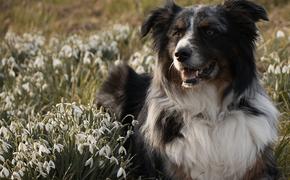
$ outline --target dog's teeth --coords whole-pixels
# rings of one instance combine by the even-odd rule
[[[199,70],[199,75],[203,74],[203,71],[205,70],[201,70],[200,72]]]

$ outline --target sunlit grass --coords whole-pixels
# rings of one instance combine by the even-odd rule
[[[101,179],[130,176],[129,160],[130,156],[114,151],[121,147],[124,141],[116,142],[120,135],[126,138],[127,132],[123,132],[121,124],[117,129],[111,129],[117,122],[103,110],[97,109],[94,105],[96,91],[107,75],[110,66],[126,60],[137,72],[151,72],[156,58],[147,39],[140,40],[139,26],[146,13],[153,8],[161,4],[161,0],[143,0],[128,4],[129,0],[121,0],[99,1],[87,0],[83,2],[81,8],[78,0],[70,1],[66,0],[30,1],[21,1],[15,0],[0,4],[0,9],[5,5],[5,10],[0,13],[0,21],[4,21],[0,31],[1,40],[0,49],[0,173],[0,177],[29,179],[34,178],[61,179],[77,178],[84,175]],[[261,30],[261,39],[257,45],[257,62],[260,76],[263,84],[280,111],[280,138],[275,147],[275,152],[282,174],[286,177],[290,178],[290,61],[289,57],[290,51],[289,9],[290,5],[283,0],[278,0],[272,3],[268,1],[259,0],[271,10],[270,16],[271,22],[258,24]],[[80,144],[87,143],[78,141],[80,136],[87,138],[98,130],[105,132],[96,142],[98,149],[91,150],[88,143],[82,154]],[[111,151],[114,156],[103,156],[97,153],[103,147],[108,151],[105,143],[109,145]],[[180,4],[184,5],[193,4],[190,0],[176,0]],[[194,0],[194,2],[214,2],[205,0]],[[126,26],[112,24],[126,22]],[[103,165],[95,162],[105,161]],[[105,120],[108,124],[98,123]],[[93,26],[98,26],[98,32]],[[31,149],[23,151],[25,147]],[[279,4],[278,8],[272,5]]]

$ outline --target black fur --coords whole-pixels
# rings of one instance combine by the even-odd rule
[[[109,109],[114,113],[121,119],[125,118],[123,123],[130,123],[131,120],[126,121],[125,117],[129,114],[137,117],[142,107],[143,107],[147,92],[147,90],[150,84],[151,78],[149,75],[143,74],[137,74],[130,66],[123,64],[115,67],[110,71],[109,76],[98,92],[96,100],[97,104]],[[130,119],[130,117],[127,118]]]
[[[137,178],[140,176],[144,178],[163,177],[162,172],[164,172],[163,166],[162,156],[157,152],[149,150],[144,142],[142,135],[139,133],[138,128],[142,125],[142,121],[147,117],[141,117],[147,115],[147,110],[144,105],[147,92],[149,85],[151,81],[151,76],[144,74],[137,74],[132,68],[125,64],[122,64],[115,67],[110,71],[109,76],[105,82],[104,82],[99,91],[96,98],[96,103],[98,106],[102,106],[108,109],[113,114],[114,114],[125,124],[131,123],[134,118],[138,118],[139,123],[136,127],[135,132],[131,138],[129,138],[124,147],[134,156],[132,160],[133,164],[133,168],[131,176]],[[124,130],[124,136],[126,133],[127,129]],[[140,112],[142,108],[142,112]]]
[[[161,142],[163,145],[171,141],[176,138],[182,138],[183,136],[180,132],[181,128],[183,127],[182,118],[181,114],[177,112],[173,112],[169,114],[168,113],[163,111],[160,115],[156,125],[156,129],[157,127],[161,133],[162,132],[161,136],[162,142]]]

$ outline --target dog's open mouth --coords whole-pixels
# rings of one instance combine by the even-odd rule
[[[211,61],[211,62],[204,65],[200,67],[196,68],[184,68],[181,72],[182,81],[182,85],[183,87],[188,88],[192,87],[200,82],[201,80],[210,78],[211,76],[217,68],[217,64],[215,61]]]

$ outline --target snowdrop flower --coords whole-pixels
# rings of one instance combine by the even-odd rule
[[[41,88],[42,90],[46,90],[48,88],[48,84],[44,83],[46,84],[43,84]]]
[[[8,151],[12,146],[9,144],[0,139],[0,141],[2,144],[2,149],[4,152],[8,152]],[[0,153],[4,153],[2,152],[0,151]],[[1,147],[0,149],[1,151]]]
[[[30,90],[30,87],[28,82],[24,84],[23,83],[22,88],[27,92],[31,91]]]
[[[94,55],[90,52],[86,51],[83,59],[83,63],[86,64],[91,64],[91,60],[93,56]]]
[[[135,126],[139,124],[139,121],[135,120],[133,120],[132,123],[133,126]]]
[[[5,162],[5,158],[0,154],[0,160],[1,162]]]
[[[51,132],[53,128],[54,127],[50,124],[46,124],[45,127],[45,129],[47,132]]]
[[[123,176],[123,178],[126,178],[126,174],[125,170],[121,167],[120,167],[117,173],[117,178],[121,178],[119,177]]]
[[[17,172],[13,172],[12,175],[12,180],[16,179],[17,180],[21,180],[22,179],[19,173]]]
[[[61,144],[54,144],[53,146],[53,150],[58,152],[59,153],[62,151],[64,146]]]
[[[76,135],[76,137],[77,141],[82,143],[86,141],[87,135],[83,134],[84,133],[80,133]]]
[[[1,167],[2,169],[0,172],[0,177],[3,178],[8,178],[9,174],[10,174],[8,169],[2,165],[0,165],[0,169]]]
[[[279,30],[276,32],[276,38],[284,38],[285,37],[285,33],[283,31]]]
[[[88,44],[89,48],[93,49],[97,49],[102,40],[101,39],[98,35],[93,35],[89,37]]]
[[[145,73],[145,71],[144,67],[140,65],[139,67],[138,65],[138,68],[136,70],[137,73]]]
[[[64,45],[66,46],[63,46],[60,52],[60,56],[63,57],[68,58],[72,57],[73,53],[72,47],[68,45]]]
[[[289,73],[289,69],[290,65],[286,66],[287,65],[283,66],[282,71],[283,74],[288,74]]]
[[[39,151],[38,152],[40,155],[41,157],[42,153],[46,154],[50,154],[50,150],[46,147],[42,145],[39,146]]]
[[[78,119],[80,118],[83,113],[82,109],[79,107],[75,105],[72,105],[73,111],[74,116]]]
[[[281,69],[279,65],[277,66],[276,67],[274,73],[275,74],[281,74]]]
[[[116,162],[114,163],[118,165],[119,163],[117,159],[117,157],[116,159],[113,155],[111,158],[110,156],[110,163]]]
[[[100,149],[99,154],[99,155],[104,156],[108,156],[109,157],[111,153],[111,148],[107,145],[106,145]]]
[[[53,62],[53,67],[56,68],[63,66],[62,65],[62,61],[61,63],[60,59],[56,58],[51,59],[53,60],[52,64]]]
[[[274,73],[275,69],[274,65],[270,64],[267,71],[269,73]]]
[[[23,143],[21,141],[18,146],[18,151],[20,151],[24,152],[28,150],[27,146]]]
[[[2,126],[0,129],[0,135],[2,135],[4,137],[8,136],[9,132],[7,128]]]
[[[91,169],[93,166],[93,158],[91,157],[85,162],[85,166],[88,166],[89,165]]]
[[[8,74],[10,75],[8,76],[15,77],[15,73],[13,69],[11,68],[10,67]]]
[[[53,161],[50,160],[49,162],[45,161],[43,164],[43,168],[46,170],[47,174],[49,174],[51,169],[55,169],[55,165]]]
[[[122,61],[118,59],[119,60],[114,61],[114,63],[116,66],[122,64]]]
[[[78,150],[80,154],[83,154],[84,149],[84,145],[83,144],[79,144],[77,147]]]
[[[127,154],[126,149],[122,146],[121,146],[118,151],[119,154],[125,154],[126,155]]]
[[[41,68],[45,67],[44,66],[44,59],[43,55],[38,55],[40,56],[37,56],[34,63],[34,67]]]

